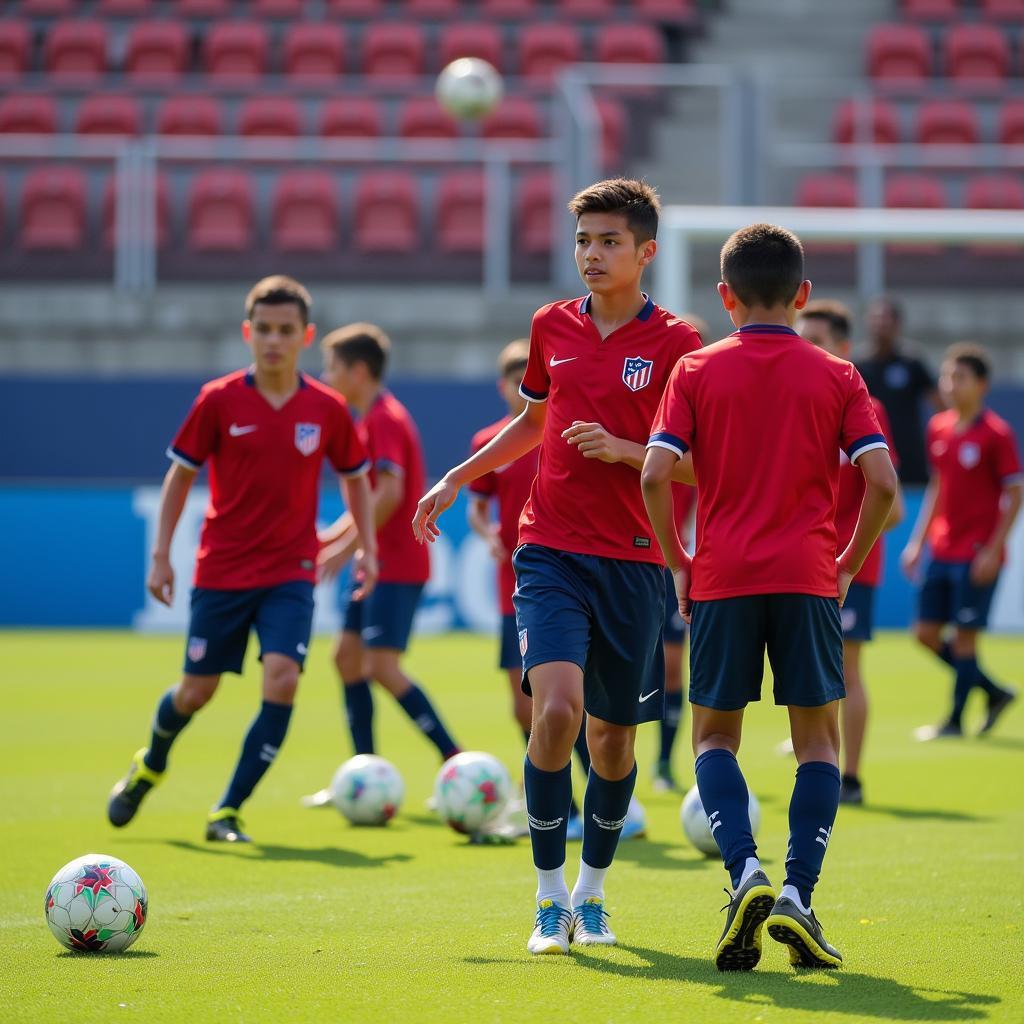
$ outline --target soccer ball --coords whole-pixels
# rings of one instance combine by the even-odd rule
[[[494,756],[481,752],[462,752],[446,761],[442,766],[435,781],[434,798],[438,813],[447,824],[459,833],[473,835],[498,818],[506,807],[511,791],[511,780],[504,766]]]
[[[682,801],[680,816],[683,830],[692,845],[707,856],[720,856],[720,852],[711,831],[700,797],[697,785],[691,788]],[[760,808],[757,800],[752,791],[749,795],[748,810],[752,834],[756,835],[760,824]]]
[[[442,107],[457,118],[469,120],[480,118],[489,113],[497,106],[503,96],[503,81],[499,72],[487,61],[474,57],[462,57],[451,62],[438,75],[435,88],[436,98]]]
[[[145,887],[139,875],[123,861],[110,856],[92,853],[73,860],[58,871],[47,889],[44,906],[47,924],[57,940],[68,949],[85,952],[121,952],[133,944],[145,925],[148,909],[148,899]]]
[[[330,785],[331,801],[338,811],[352,823],[358,825],[383,825],[396,815],[404,796],[404,783],[396,768],[384,758],[374,755],[362,754],[353,757],[341,765],[335,774]]]

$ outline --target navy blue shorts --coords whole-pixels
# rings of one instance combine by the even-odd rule
[[[685,621],[679,612],[672,574],[666,567],[665,573],[666,589],[664,631],[664,643],[681,644],[685,641],[687,626]]]
[[[875,586],[851,582],[846,600],[840,611],[841,622],[844,640],[868,641],[872,640],[873,630]]]
[[[765,651],[773,670],[775,704],[818,707],[845,696],[840,610],[836,599],[802,594],[765,594],[693,602],[691,616],[689,701],[694,704],[729,711],[743,709],[748,703],[760,700]]]
[[[523,691],[530,695],[529,672],[535,666],[557,661],[574,662],[584,671],[584,706],[587,713],[601,720],[625,726],[661,719],[664,714],[664,660],[662,641],[665,596],[663,567],[654,564],[558,551],[544,546],[529,544],[520,546],[512,557],[518,585],[514,596],[519,645],[524,667]]]
[[[366,647],[391,649],[406,651],[411,633],[415,614],[423,588],[423,584],[392,583],[379,583],[369,597],[359,601],[349,600],[344,613],[343,630],[359,633]]]
[[[982,586],[972,583],[970,579],[970,562],[953,562],[932,560],[927,569],[918,597],[918,619],[923,622],[950,623],[967,630],[981,630],[987,626],[988,617],[997,582]]]
[[[519,650],[519,643],[518,630],[515,613],[502,615],[500,642],[499,668],[506,669],[522,668],[522,660]]]
[[[224,672],[241,673],[250,632],[254,627],[260,642],[260,660],[269,652],[286,655],[303,667],[310,640],[314,609],[313,584],[305,581],[293,581],[275,586],[241,590],[219,590],[197,587],[191,593],[191,611],[184,672],[196,675],[218,675]]]

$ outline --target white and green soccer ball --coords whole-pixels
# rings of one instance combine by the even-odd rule
[[[696,849],[708,856],[720,856],[720,851],[715,840],[700,798],[698,787],[694,785],[683,799],[680,812],[681,822],[685,835]],[[760,824],[760,806],[754,794],[750,791],[748,809],[752,834],[756,835]]]
[[[487,61],[477,57],[462,57],[451,62],[439,73],[435,86],[435,95],[440,105],[455,117],[467,120],[480,118],[491,112],[499,103],[503,94],[503,78],[495,67]]]
[[[438,815],[452,828],[459,833],[471,835],[478,833],[499,818],[507,805],[511,792],[511,780],[503,764],[496,758],[484,752],[467,751],[458,754],[446,761],[439,771],[435,782],[434,799]]]
[[[376,755],[362,754],[353,757],[339,767],[330,784],[331,800],[336,809],[354,825],[384,825],[399,811],[404,795],[404,783],[397,769],[387,760]]]
[[[107,855],[90,853],[68,863],[57,872],[46,891],[44,906],[47,924],[55,937],[62,945],[74,951],[111,953],[124,951],[135,942],[145,925],[148,911],[148,895],[140,876],[125,862]]]

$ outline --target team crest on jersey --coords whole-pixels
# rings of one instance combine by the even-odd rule
[[[978,444],[974,442],[962,442],[959,447],[958,454],[958,458],[961,465],[967,469],[971,469],[978,465],[981,455],[980,448]]]
[[[297,423],[295,430],[295,444],[298,450],[305,456],[313,454],[319,448],[321,432],[320,424],[304,423]]]
[[[646,360],[640,357],[631,357],[625,359],[622,377],[623,381],[630,390],[636,392],[647,386],[651,380],[653,365],[653,360]]]
[[[205,656],[207,648],[207,640],[204,638],[193,636],[188,639],[187,651],[188,659],[194,663],[201,662]]]
[[[520,656],[522,657],[526,655],[528,648],[528,633],[527,629],[518,631]]]

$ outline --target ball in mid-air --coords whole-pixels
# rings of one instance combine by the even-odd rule
[[[506,807],[511,791],[511,780],[503,764],[491,755],[483,752],[466,751],[452,757],[443,764],[435,781],[434,796],[437,812],[444,821],[457,832],[472,835],[478,833],[498,818]]]
[[[714,826],[709,824],[700,797],[698,788],[695,784],[683,799],[680,812],[681,821],[684,833],[695,848],[708,856],[720,856],[720,852],[712,832]],[[756,835],[760,822],[760,807],[752,791],[749,795],[748,810],[752,834]]]
[[[441,106],[455,117],[467,120],[480,118],[491,112],[499,103],[503,94],[503,80],[499,72],[488,61],[475,57],[462,57],[451,62],[438,75],[435,88],[436,97]]]
[[[376,755],[360,754],[350,759],[341,765],[333,777],[330,787],[332,803],[340,813],[352,823],[358,825],[383,825],[396,815],[404,796],[404,783],[396,768],[387,760]]]

